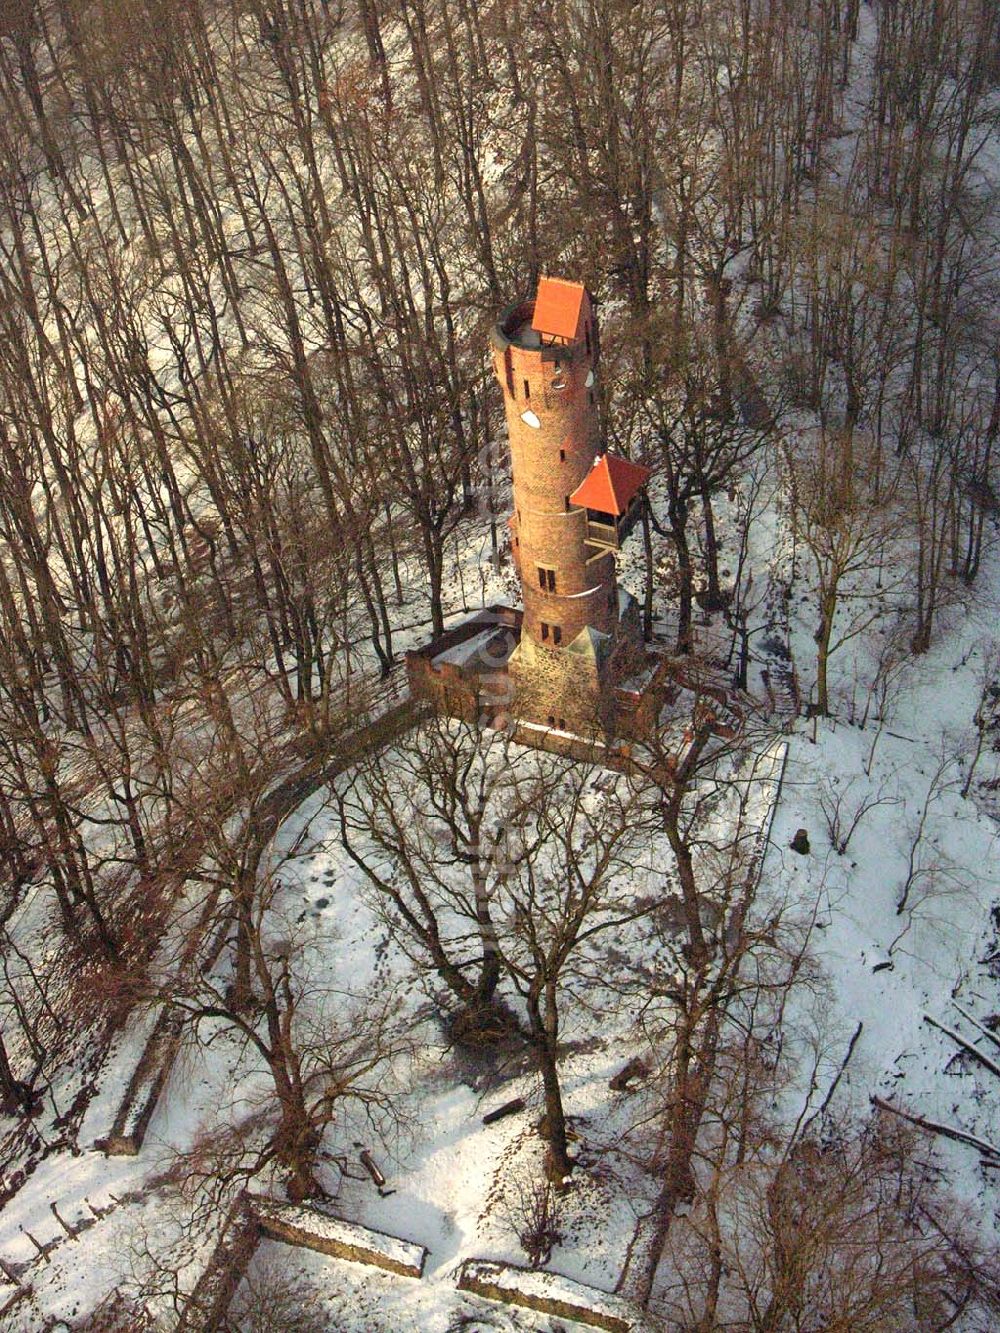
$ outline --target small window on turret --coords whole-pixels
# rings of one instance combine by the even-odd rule
[[[530,400],[530,385],[529,380],[525,378],[523,381],[524,398],[527,400]]]
[[[553,626],[553,641],[555,645],[561,644],[562,638],[562,631],[561,626]]]
[[[560,461],[565,463],[566,457],[566,452],[564,448],[561,448],[559,452],[560,456]]]
[[[549,625],[545,622],[540,622],[541,637],[543,641],[547,641],[549,637]]]
[[[585,345],[587,354],[589,355],[591,351],[591,338],[589,324],[589,322],[585,324]]]

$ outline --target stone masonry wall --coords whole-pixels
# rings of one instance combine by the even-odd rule
[[[407,673],[411,696],[428,702],[436,713],[483,725],[500,725],[511,709],[512,687],[507,671],[499,671],[488,677],[465,672],[460,667],[447,663],[435,667],[427,660],[413,654],[407,656]]]
[[[595,727],[609,724],[611,719],[603,716],[607,693],[595,661],[538,645],[531,640],[522,639],[521,645],[509,664],[509,672],[514,691],[517,717],[536,723],[589,734]]]

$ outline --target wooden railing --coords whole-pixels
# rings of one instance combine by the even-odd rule
[[[587,524],[587,540],[616,548],[619,546],[618,529],[613,525],[596,523],[588,519]]]

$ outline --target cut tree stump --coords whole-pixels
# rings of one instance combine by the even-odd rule
[[[366,1149],[360,1153],[360,1160],[375,1185],[381,1190],[386,1184],[386,1178],[375,1162],[370,1152]]]

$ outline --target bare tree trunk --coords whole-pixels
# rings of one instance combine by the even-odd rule
[[[567,1130],[558,1070],[558,1012],[555,985],[547,981],[538,994],[534,991],[526,997],[533,1044],[538,1059],[543,1085],[545,1108],[544,1135],[548,1145],[546,1164],[546,1175],[558,1187],[571,1175],[573,1164],[569,1156]]]

